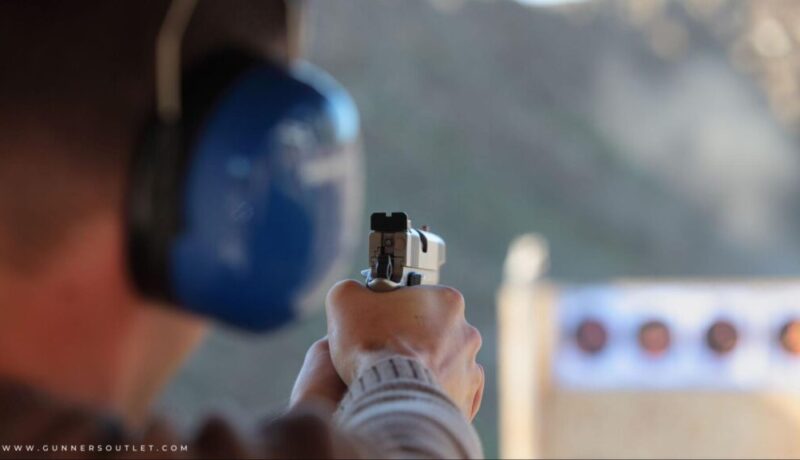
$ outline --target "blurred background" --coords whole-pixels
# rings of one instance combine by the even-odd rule
[[[534,231],[546,237],[550,248],[550,277],[567,281],[601,280],[619,276],[775,276],[800,274],[800,160],[797,156],[800,124],[800,5],[794,1],[652,0],[553,1],[406,0],[309,1],[306,46],[308,59],[332,73],[354,96],[361,111],[367,164],[367,196],[362,238],[364,249],[355,256],[352,277],[366,264],[367,215],[372,211],[406,211],[416,225],[428,224],[448,242],[448,256],[442,280],[464,291],[468,319],[482,331],[485,345],[479,359],[487,371],[486,397],[476,423],[489,458],[498,453],[495,297],[508,244],[517,234]],[[324,318],[320,315],[264,338],[219,329],[195,355],[163,397],[159,408],[188,430],[208,412],[222,412],[242,422],[283,410],[307,346],[325,332]]]

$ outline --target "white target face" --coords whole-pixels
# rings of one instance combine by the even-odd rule
[[[744,390],[772,388],[787,391],[800,391],[800,321],[800,289],[800,284],[768,283],[750,285],[734,284],[675,283],[657,284],[631,284],[563,286],[557,305],[558,333],[554,363],[554,377],[558,386],[587,390],[628,389],[680,390],[691,389],[719,389]]]

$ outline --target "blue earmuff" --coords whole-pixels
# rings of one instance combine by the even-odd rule
[[[141,291],[187,310],[250,330],[261,331],[281,325],[319,304],[323,292],[347,264],[358,230],[352,226],[359,221],[363,183],[358,135],[358,115],[350,96],[330,77],[307,63],[288,68],[230,49],[217,54],[186,74],[182,87],[184,117],[176,124],[155,123],[147,128],[141,147],[134,156],[129,189],[129,265],[134,281]]]

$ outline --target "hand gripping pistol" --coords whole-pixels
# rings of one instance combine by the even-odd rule
[[[403,286],[411,286],[423,284],[430,285],[437,284],[439,280],[439,270],[445,262],[445,242],[441,237],[428,231],[427,226],[417,229],[411,227],[411,222],[406,214],[401,211],[389,214],[374,212],[371,216],[371,231],[369,235],[369,269],[363,270],[362,274],[366,279],[366,285],[374,291],[390,291]]]

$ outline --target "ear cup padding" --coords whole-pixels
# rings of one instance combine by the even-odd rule
[[[185,73],[182,83],[182,120],[178,123],[165,123],[154,117],[145,128],[139,145],[132,158],[129,174],[127,197],[127,247],[129,270],[136,287],[147,296],[168,301],[174,301],[168,265],[169,251],[173,240],[183,227],[182,214],[185,172],[197,139],[197,134],[217,103],[239,76],[262,60],[240,50],[226,49],[213,54]]]
[[[309,64],[297,63],[289,68],[237,51],[228,50],[216,53],[186,73],[183,83],[183,119],[180,124],[153,123],[146,129],[131,168],[128,214],[128,244],[130,271],[141,292],[189,312],[252,331],[266,331],[312,311],[328,286],[347,269],[347,258],[355,240],[363,184],[357,110],[350,96],[328,75]]]

